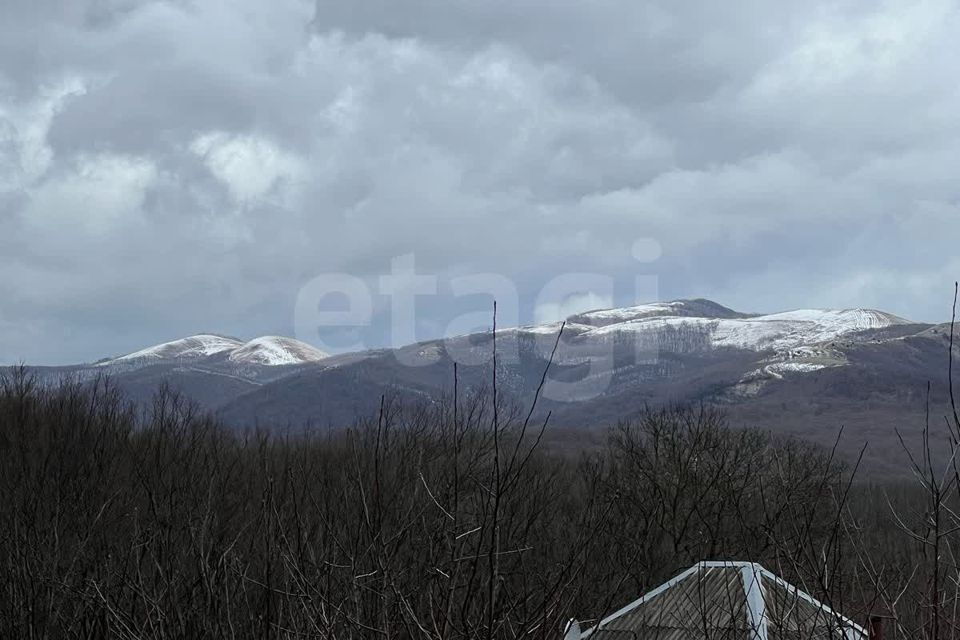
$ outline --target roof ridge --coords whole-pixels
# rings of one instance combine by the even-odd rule
[[[717,561],[704,560],[697,563],[609,615],[602,618],[592,627],[576,635],[568,634],[569,638],[576,640],[588,638],[596,631],[602,631],[604,626],[630,613],[639,607],[652,601],[673,587],[702,571],[712,569],[738,569],[742,574],[740,578],[744,591],[745,604],[750,626],[762,625],[763,631],[760,636],[766,637],[767,625],[771,619],[766,612],[763,581],[768,581],[786,590],[792,595],[808,603],[827,616],[836,619],[842,627],[846,627],[865,638],[869,635],[863,627],[767,569],[757,562],[729,560]],[[748,584],[749,574],[753,575],[754,583]]]

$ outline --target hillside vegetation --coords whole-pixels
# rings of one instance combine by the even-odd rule
[[[496,387],[437,403],[404,406],[383,397],[377,414],[325,435],[272,435],[232,430],[169,391],[160,390],[148,411],[135,410],[105,379],[93,385],[40,386],[23,370],[4,379],[0,393],[0,637],[136,638],[259,637],[554,638],[567,618],[597,619],[700,559],[757,560],[856,620],[877,612],[897,617],[891,637],[951,638],[956,620],[958,568],[952,553],[957,537],[955,468],[907,484],[871,485],[855,483],[856,460],[840,461],[828,449],[755,430],[732,429],[718,410],[703,408],[649,410],[610,429],[605,446],[589,453],[550,452],[539,444],[548,425],[498,396]]]

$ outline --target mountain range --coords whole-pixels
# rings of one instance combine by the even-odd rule
[[[556,347],[537,418],[548,413],[563,446],[578,447],[597,442],[602,427],[630,417],[647,406],[692,402],[723,405],[733,425],[754,426],[831,445],[843,426],[842,451],[852,455],[866,442],[865,464],[876,473],[903,468],[897,428],[909,442],[923,425],[929,382],[931,415],[948,412],[947,372],[950,326],[917,323],[883,311],[867,309],[808,309],[769,314],[741,313],[709,300],[699,299],[655,303],[576,314],[564,322],[498,330],[495,342],[491,330],[400,347],[330,355],[296,339],[272,336],[246,341],[214,334],[196,335],[89,364],[30,368],[38,377],[50,381],[67,377],[84,380],[107,374],[135,402],[146,403],[164,382],[235,426],[286,429],[338,427],[375,412],[385,394],[400,401],[433,402],[452,392],[457,361],[457,382],[463,394],[492,383],[492,352],[496,348],[498,388],[519,403],[530,403]]]

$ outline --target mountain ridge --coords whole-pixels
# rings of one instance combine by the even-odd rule
[[[932,404],[937,407],[947,400],[946,363],[948,326],[917,323],[883,311],[868,309],[803,309],[765,314],[739,312],[707,299],[679,300],[573,314],[568,319],[548,378],[568,385],[560,397],[542,396],[537,411],[551,412],[551,423],[559,428],[588,429],[614,424],[647,406],[699,402],[723,406],[738,424],[762,426],[829,444],[842,424],[853,438],[871,438],[879,450],[867,456],[881,467],[892,451],[899,451],[893,428],[902,426],[912,415],[922,416],[925,385],[932,380]],[[31,368],[50,381],[64,376],[85,381],[108,374],[134,402],[147,406],[160,384],[171,386],[236,427],[285,428],[289,426],[344,427],[360,416],[374,414],[385,396],[408,402],[439,402],[453,391],[453,363],[459,363],[458,382],[462,394],[489,387],[493,336],[489,330],[452,338],[428,340],[400,347],[329,355],[293,338],[267,336],[247,341],[208,333],[163,343],[91,365]],[[550,323],[497,330],[498,388],[521,404],[532,401],[562,323]]]
[[[95,364],[102,367],[118,364],[157,361],[168,361],[199,360],[227,353],[226,358],[233,362],[258,364],[269,366],[296,364],[318,361],[330,356],[310,345],[296,339],[279,336],[262,336],[245,342],[239,339],[211,333],[190,336],[144,348],[118,357],[98,360]]]
[[[778,341],[774,335],[759,335],[752,344],[748,337],[727,335],[720,331],[719,346],[732,342],[742,347],[760,349],[784,346],[800,341],[823,342],[852,332],[911,324],[921,325],[884,311],[866,308],[830,309],[804,308],[765,314],[740,312],[705,298],[695,298],[639,304],[627,307],[593,310],[570,315],[564,321],[570,331],[593,331],[599,335],[613,331],[640,331],[647,322],[674,324],[695,323],[712,329],[755,326],[772,327],[774,323],[815,326],[823,329]],[[331,356],[304,342],[283,336],[262,336],[248,341],[216,333],[202,333],[151,346],[117,357],[98,360],[95,364],[106,365],[139,360],[156,360],[206,357],[229,351],[241,351],[241,355],[231,359],[242,361],[245,353],[256,359],[252,352],[258,350],[290,351],[289,355],[278,355],[274,358],[262,357],[263,364],[295,364],[320,360]],[[541,334],[559,329],[561,322],[554,322],[505,328],[501,331]],[[712,323],[724,320],[733,322],[728,325]],[[437,342],[433,339],[414,344],[427,344]],[[395,349],[402,349],[412,345],[403,345]],[[765,333],[777,334],[775,329]]]

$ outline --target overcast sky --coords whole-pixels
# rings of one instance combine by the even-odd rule
[[[747,312],[806,307],[877,307],[919,320],[947,319],[953,280],[959,276],[960,14],[954,2],[690,2],[686,0],[269,0],[4,0],[0,13],[0,362],[60,363],[90,360],[201,331],[238,335],[293,334],[297,292],[319,274],[342,271],[375,283],[397,256],[412,255],[418,271],[440,276],[439,296],[417,300],[417,338],[444,334],[452,309],[486,309],[483,297],[453,301],[444,285],[451,276],[489,272],[504,275],[519,291],[519,321],[527,322],[587,305],[632,303],[637,273],[656,279],[658,298],[706,297]],[[584,290],[567,305],[536,305],[543,284],[567,272],[605,274],[617,284],[613,296]],[[373,327],[362,336],[371,345],[388,343],[389,305],[375,294]]]

